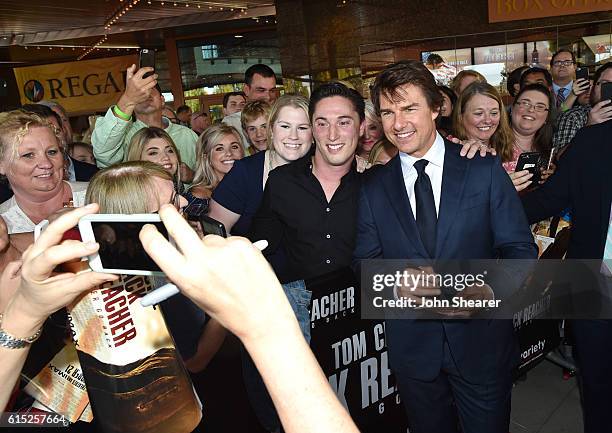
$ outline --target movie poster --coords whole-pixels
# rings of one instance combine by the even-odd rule
[[[360,291],[352,271],[348,269],[305,282],[307,288],[312,291],[311,314],[311,347],[332,387],[343,405],[347,407],[352,418],[362,433],[407,433],[407,422],[404,410],[389,364],[384,331],[384,322],[380,320],[362,320],[360,312]]]

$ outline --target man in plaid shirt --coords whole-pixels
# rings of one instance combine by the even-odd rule
[[[553,140],[553,144],[557,151],[563,150],[571,141],[578,131],[585,126],[598,124],[606,121],[612,119],[612,105],[605,106],[611,102],[609,100],[601,101],[601,87],[603,83],[612,82],[612,62],[608,62],[600,67],[596,72],[594,76],[594,83],[589,100],[589,104],[579,106],[560,114],[557,124],[557,130],[554,135]]]

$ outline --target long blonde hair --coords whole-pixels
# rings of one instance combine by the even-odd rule
[[[455,136],[462,140],[468,139],[466,130],[463,121],[463,117],[467,105],[471,98],[477,95],[482,95],[497,101],[500,113],[500,121],[495,132],[491,137],[489,141],[490,146],[494,148],[504,163],[512,159],[512,149],[514,137],[503,101],[498,91],[491,84],[480,82],[474,82],[468,85],[460,96],[453,110],[453,128]]]
[[[166,141],[171,146],[177,157],[177,170],[173,177],[177,185],[180,185],[180,167],[182,162],[181,159],[180,152],[172,139],[166,131],[157,127],[146,127],[141,129],[132,137],[125,153],[124,162],[133,161],[142,161],[142,155],[145,147],[148,142],[153,139],[160,138]]]
[[[242,150],[244,149],[241,136],[237,130],[233,127],[223,123],[218,123],[206,129],[199,137],[196,144],[196,168],[192,187],[199,186],[210,190],[214,189],[221,180],[213,168],[211,161],[211,154],[214,148],[225,135],[234,135]]]
[[[155,177],[171,181],[173,180],[169,173],[157,164],[146,161],[131,161],[113,165],[98,172],[91,179],[86,192],[86,203],[99,203],[101,213],[130,214],[149,212],[149,202],[152,197],[158,197],[158,190],[153,179]]]
[[[271,109],[269,114],[268,121],[267,135],[268,149],[274,150],[273,143],[273,128],[274,124],[277,120],[281,110],[285,107],[291,107],[297,109],[302,109],[305,113],[309,123],[310,121],[308,107],[309,103],[307,98],[301,95],[293,94],[286,94],[281,96],[276,100]]]

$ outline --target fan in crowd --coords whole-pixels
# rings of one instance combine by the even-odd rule
[[[268,148],[267,135],[267,127],[268,119],[271,107],[267,102],[260,100],[255,100],[245,104],[241,112],[241,122],[242,130],[248,141],[246,144],[245,155],[248,156],[253,155],[258,152],[264,151]]]
[[[72,182],[64,181],[64,154],[62,150],[58,128],[36,114],[18,110],[0,114],[0,174],[7,179],[14,196],[0,205],[0,214],[7,225],[9,234],[30,232],[34,232],[34,226],[65,207],[79,206],[83,204],[87,184],[82,182]]]
[[[375,145],[383,136],[382,126],[380,118],[376,113],[373,105],[370,100],[365,100],[365,130],[359,141],[358,148],[355,156],[357,163],[357,171],[361,172],[370,167],[369,161],[370,153]]]
[[[301,158],[310,151],[312,144],[312,132],[308,112],[308,100],[302,96],[294,95],[284,95],[275,102],[270,113],[268,133],[269,147],[267,151],[258,153],[235,163],[234,167],[218,186],[213,195],[210,205],[210,216],[224,224],[227,231],[237,235],[243,236],[247,234],[251,225],[251,221],[260,206],[264,188],[270,172],[276,168]]]
[[[463,92],[471,83],[476,82],[485,83],[487,82],[485,77],[477,71],[465,69],[459,72],[454,78],[450,84],[450,88],[455,92],[457,96],[460,96]]]
[[[240,134],[236,129],[225,124],[218,124],[210,127],[198,138],[197,147],[197,165],[194,177],[193,183],[185,196],[190,203],[194,198],[207,199],[211,197],[214,190],[227,173],[231,170],[235,162],[243,158],[244,152]]]
[[[146,127],[137,132],[133,137],[126,151],[125,161],[147,161],[152,162],[162,167],[173,179],[177,194],[185,194],[185,188],[181,178],[181,158],[178,149],[171,138],[163,129],[154,127]],[[190,195],[188,197],[188,203],[184,211],[191,216],[197,217],[205,213],[208,208],[208,200]]]

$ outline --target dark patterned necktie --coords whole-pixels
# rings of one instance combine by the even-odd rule
[[[565,94],[566,88],[560,88],[557,93],[556,98],[556,107],[559,108],[566,98]]]
[[[429,164],[427,160],[421,159],[413,164],[418,174],[414,187],[416,206],[416,221],[420,236],[424,246],[428,253],[430,258],[434,258],[435,254],[437,217],[433,192],[431,182],[429,177],[425,172],[425,167]]]

